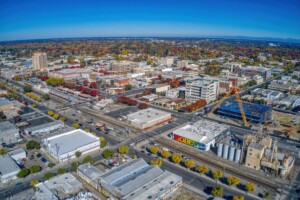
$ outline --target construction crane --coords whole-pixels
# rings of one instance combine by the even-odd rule
[[[248,127],[251,125],[247,122],[246,117],[242,103],[242,101],[240,97],[238,88],[237,87],[233,87],[224,97],[216,106],[212,108],[210,112],[207,114],[212,114],[227,98],[234,94],[235,96],[240,109],[241,115],[244,125],[244,126]]]

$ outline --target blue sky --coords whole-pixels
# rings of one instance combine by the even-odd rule
[[[104,1],[100,0],[86,0],[82,1],[74,0],[0,0],[0,41],[9,40],[53,38],[76,37],[95,37],[142,36],[178,36],[182,37],[186,36],[191,37],[214,36],[242,36],[265,37],[290,38],[300,39],[300,0],[294,0],[192,0],[153,0],[149,1],[145,0],[108,0]]]

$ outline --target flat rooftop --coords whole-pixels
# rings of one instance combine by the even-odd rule
[[[99,141],[99,138],[95,136],[90,133],[85,132],[85,131],[80,129],[76,129],[69,132],[65,133],[55,136],[47,138],[43,141],[48,145],[48,150],[54,155],[61,155],[75,150],[80,147]]]
[[[92,181],[99,179],[100,175],[101,175],[105,172],[103,172],[99,169],[89,163],[87,164],[83,164],[79,166],[78,167],[77,169],[83,174],[87,177]]]
[[[3,106],[11,103],[13,103],[8,100],[9,99],[4,98],[0,98],[0,106]]]
[[[66,194],[70,192],[73,192],[83,187],[82,183],[77,180],[73,175],[69,173],[64,173],[66,174],[62,174],[44,182],[45,186],[51,190],[59,190]]]
[[[2,176],[3,176],[10,173],[15,172],[19,170],[20,170],[20,169],[13,159],[8,155],[0,155],[0,172]]]
[[[181,128],[174,131],[174,134],[190,139],[194,141],[197,141],[201,143],[206,144],[210,143],[215,137],[225,132],[230,130],[230,125],[220,124],[219,123],[203,119],[199,121],[198,121],[191,125],[187,125]]]
[[[0,135],[6,131],[16,129],[17,130],[16,126],[12,123],[8,121],[6,121],[1,123],[0,124]]]
[[[171,119],[171,113],[170,113],[163,111],[151,108],[147,108],[149,109],[141,110],[140,111],[127,115],[129,121],[136,122],[134,123],[146,124],[150,124],[156,121],[166,117],[170,117]]]

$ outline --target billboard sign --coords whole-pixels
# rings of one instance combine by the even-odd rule
[[[179,90],[179,92],[178,97],[184,99],[185,99],[185,95],[186,91],[184,90]]]

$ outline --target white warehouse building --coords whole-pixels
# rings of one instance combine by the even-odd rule
[[[75,154],[78,151],[84,154],[100,149],[100,142],[98,137],[92,134],[80,129],[76,129],[65,133],[47,138],[43,140],[43,142],[49,154],[61,162],[64,162],[76,157]]]
[[[171,138],[177,141],[188,145],[204,151],[209,151],[211,147],[215,146],[215,140],[219,135],[228,134],[230,131],[230,126],[223,124],[219,124],[219,123],[203,119],[199,121],[198,121],[191,125],[187,125],[180,128],[176,130],[171,133]]]

